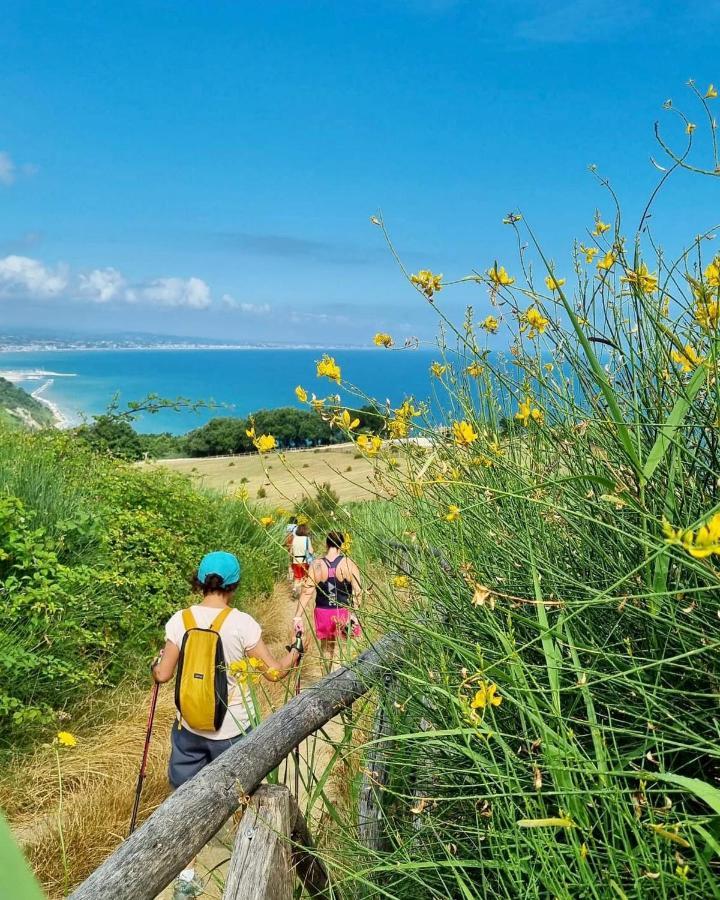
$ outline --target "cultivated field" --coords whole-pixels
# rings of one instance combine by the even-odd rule
[[[343,501],[366,499],[375,495],[371,481],[372,467],[368,460],[360,455],[353,445],[319,448],[265,456],[254,454],[234,457],[177,459],[163,460],[159,464],[193,476],[199,484],[228,494],[245,487],[251,499],[256,499],[264,489],[267,501],[280,503],[297,501],[304,494],[313,494],[315,485],[328,483]]]

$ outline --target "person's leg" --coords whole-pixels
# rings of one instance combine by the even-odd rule
[[[196,775],[211,759],[206,747],[207,741],[185,728],[181,728],[176,720],[171,733],[171,754],[168,769],[168,776],[171,787],[176,789]],[[195,877],[196,858],[192,858],[175,882],[174,899],[198,897],[202,890],[202,885]]]

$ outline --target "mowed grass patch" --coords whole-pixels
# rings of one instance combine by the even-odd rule
[[[367,458],[359,456],[355,446],[343,445],[261,456],[257,454],[233,457],[162,460],[151,465],[160,465],[188,475],[204,486],[230,495],[241,488],[247,489],[249,499],[255,499],[259,490],[265,489],[264,501],[279,503],[295,502],[305,494],[314,493],[314,485],[329,484],[341,502],[366,499],[377,495],[372,479],[373,469]]]

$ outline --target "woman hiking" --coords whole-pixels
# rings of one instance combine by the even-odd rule
[[[285,677],[294,666],[303,648],[298,638],[281,660],[275,660],[261,638],[262,628],[254,618],[230,605],[240,582],[241,568],[238,559],[231,553],[216,551],[203,557],[194,579],[194,589],[203,596],[200,602],[175,613],[165,625],[166,642],[162,654],[152,667],[153,678],[159,683],[170,682],[178,669],[175,694],[178,714],[171,733],[171,751],[168,773],[171,788],[178,788],[244,736],[251,728],[248,711],[251,707],[243,686],[232,676],[233,669],[241,669],[243,660],[259,660],[262,666],[252,665],[269,680],[276,681]],[[194,859],[175,882],[174,899],[200,896],[204,885],[195,877]],[[216,666],[218,641],[224,658],[222,670],[218,672]],[[201,688],[214,678],[222,679],[209,691]],[[204,665],[205,647],[210,647],[211,659]],[[217,707],[217,695],[227,698]],[[197,728],[198,723],[208,723],[211,727]]]
[[[313,549],[308,526],[304,523],[297,526],[293,534],[290,549],[292,570],[293,574],[292,599],[298,599],[302,583],[308,573],[310,564],[313,559]]]
[[[319,642],[323,659],[327,655],[331,669],[335,645],[339,637],[359,636],[360,628],[352,610],[359,607],[361,590],[360,573],[356,563],[341,551],[345,540],[343,533],[334,530],[326,535],[326,556],[314,560],[302,585],[293,626],[294,632],[303,634],[308,605],[314,596],[315,603],[313,618],[315,635]]]

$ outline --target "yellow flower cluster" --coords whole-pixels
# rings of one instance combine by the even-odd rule
[[[464,421],[453,422],[453,437],[456,445],[463,447],[468,447],[478,439],[478,435],[475,431],[471,423]]]
[[[720,513],[716,513],[703,525],[695,532],[691,529],[684,530],[680,529],[674,529],[667,521],[663,521],[663,530],[666,539],[669,543],[682,546],[692,557],[703,559],[713,554],[720,555]]]
[[[306,391],[302,386],[298,385],[295,389],[295,394],[300,403],[307,403],[308,395]]]
[[[676,350],[671,350],[671,358],[676,364],[680,365],[683,372],[688,373],[703,363],[704,361],[690,344],[686,344],[683,352]]]
[[[612,251],[608,251],[603,257],[602,259],[598,260],[597,265],[598,270],[605,271],[609,271],[614,265],[616,261],[616,256]]]
[[[502,286],[511,286],[516,280],[508,274],[504,267],[498,267],[497,262],[493,267],[487,271],[487,274],[492,283],[497,287]]]
[[[470,703],[470,706],[472,710],[483,709],[489,706],[498,707],[502,702],[502,697],[497,692],[497,684],[481,681],[479,687]]]
[[[483,366],[481,366],[478,362],[474,362],[466,367],[465,372],[472,377],[476,378],[480,376],[484,370]]]
[[[375,345],[380,347],[391,348],[394,344],[393,338],[388,334],[379,332],[374,335],[373,341]]]
[[[396,409],[394,418],[388,422],[388,428],[392,437],[397,438],[404,438],[408,436],[412,423],[412,418],[419,416],[419,411],[412,406],[411,400],[405,400],[400,408]]]
[[[521,317],[522,329],[529,327],[528,337],[533,339],[539,334],[543,334],[546,328],[549,323],[549,319],[543,316],[539,310],[535,307],[531,305]]]
[[[57,743],[61,746],[71,748],[77,746],[77,740],[74,735],[69,732],[63,731],[58,732],[56,737]]]
[[[595,236],[601,236],[611,228],[611,225],[605,223],[597,216],[595,222],[595,227],[592,233]]]
[[[274,436],[265,434],[257,436],[254,424],[251,424],[250,428],[246,429],[246,435],[252,440],[253,444],[260,454],[266,453],[276,448],[277,444],[276,440]]]
[[[338,383],[341,383],[341,370],[334,358],[326,354],[325,354],[317,364],[317,377],[326,377]]]
[[[448,511],[445,516],[445,520],[449,522],[454,522],[460,519],[461,515],[460,508],[454,504],[450,504],[448,507]]]
[[[263,527],[267,528],[273,524],[275,520],[271,515],[262,516],[259,521]]]
[[[559,291],[561,287],[566,283],[566,279],[562,278],[557,278],[552,275],[548,275],[545,279],[545,283],[548,289],[553,292]]]
[[[382,446],[382,442],[381,438],[375,435],[367,435],[363,434],[358,436],[357,441],[357,446],[365,453],[369,456],[373,457],[377,455]]]
[[[357,417],[353,418],[348,410],[344,409],[342,414],[333,416],[331,422],[347,431],[351,431],[359,427],[360,421]]]
[[[635,286],[645,293],[654,293],[658,288],[658,279],[657,275],[649,273],[647,266],[643,262],[637,270],[628,270],[627,275],[620,280]]]
[[[442,274],[436,275],[429,270],[421,270],[417,273],[412,275],[410,279],[412,283],[418,287],[425,295],[428,299],[432,298],[434,294],[442,290]]]
[[[518,410],[515,415],[515,419],[520,421],[523,426],[527,427],[530,420],[540,425],[544,422],[544,414],[538,407],[533,405],[533,399],[527,396],[525,400],[520,402]]]
[[[438,378],[442,376],[446,371],[448,367],[446,364],[442,364],[438,362],[433,362],[430,367],[430,372],[433,376]]]
[[[392,584],[394,588],[400,589],[404,589],[408,588],[409,584],[409,577],[403,574],[395,576],[392,580]]]
[[[488,315],[481,324],[481,327],[486,331],[493,334],[498,331],[499,323],[496,317],[492,315]]]
[[[249,679],[252,683],[259,681],[265,668],[265,664],[260,659],[253,657],[238,660],[230,663],[228,667],[230,673],[236,680],[240,684],[245,684]],[[271,674],[272,670],[267,673]]]
[[[594,258],[599,252],[598,248],[593,246],[589,247],[585,247],[584,245],[579,245],[579,251],[585,255],[586,263],[591,264]]]

